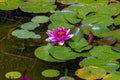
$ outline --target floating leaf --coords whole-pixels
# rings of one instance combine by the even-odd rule
[[[58,70],[52,69],[48,69],[43,71],[42,70],[42,75],[45,77],[55,77],[59,76],[60,72]]]
[[[60,77],[59,80],[76,80],[72,77],[68,76],[62,76],[64,77]]]
[[[116,74],[106,74],[108,75],[104,76],[102,80],[120,80],[120,76]]]
[[[39,24],[35,22],[28,22],[21,25],[21,27],[22,29],[27,30],[33,30],[39,26]]]
[[[5,2],[0,2],[0,10],[13,10],[18,8],[20,3],[23,1],[21,0],[8,0]]]
[[[79,69],[74,73],[80,78],[89,80],[88,79],[90,80],[99,79],[103,77],[105,74],[106,76],[106,71],[102,68],[94,66],[89,66],[88,67],[84,67],[81,69]]]
[[[50,50],[52,46],[53,45],[49,44],[46,46],[38,47],[35,51],[35,56],[40,59],[43,60],[51,62],[60,62],[60,60],[58,60],[52,57],[49,52],[49,48]]]
[[[101,27],[106,27],[110,25],[114,22],[112,18],[110,16],[104,15],[92,15],[94,16],[89,16],[84,18],[82,22],[82,24],[90,24]]]
[[[115,70],[119,68],[119,67],[118,63],[107,60],[102,61],[104,60],[100,59],[98,59],[94,57],[90,57],[86,58],[79,63],[79,64],[81,67],[84,66],[92,66],[90,65],[95,66],[97,66],[103,68],[107,71]],[[107,65],[111,63],[116,65]]]
[[[36,35],[34,32],[32,32],[25,30],[16,30],[12,32],[12,35],[19,38],[24,39],[32,38],[32,37]]]
[[[81,56],[81,54],[73,52],[69,47],[63,47],[55,46],[53,47],[49,50],[49,51],[52,56],[57,59],[62,60],[67,60],[74,59]],[[63,57],[63,55],[64,55],[64,56]]]
[[[49,2],[25,2],[23,3],[19,6],[22,11],[32,13],[45,13],[50,12],[50,11],[55,9],[56,7],[53,3]]]
[[[33,17],[31,21],[33,22],[42,23],[48,22],[49,18],[50,17],[44,16],[36,16],[34,17]]]
[[[120,25],[120,16],[117,16],[114,20],[114,24],[116,25]]]
[[[48,29],[54,29],[60,27],[69,28],[73,28],[74,26],[68,23],[64,22],[52,22],[48,27]]]
[[[91,55],[99,59],[113,61],[111,60],[116,60],[120,58],[120,53],[113,51],[110,46],[97,46],[95,47],[90,51]],[[103,58],[103,56],[104,56],[104,57]]]
[[[88,42],[83,38],[78,40],[78,41],[75,41],[73,39],[68,41],[67,41],[67,43],[72,49],[74,49],[75,51],[80,52],[84,50],[87,50],[90,49],[92,46],[87,47],[88,46]],[[75,36],[73,37],[75,39],[74,37],[77,37]],[[77,40],[77,39],[76,40]]]
[[[73,24],[80,22],[80,20],[81,19],[77,18],[77,14],[75,12],[68,10],[62,10],[58,12],[57,12],[54,14],[50,16],[50,20],[53,22],[57,22],[55,21],[60,22],[69,22]],[[62,16],[60,17],[58,19],[58,16]]]
[[[11,71],[13,72],[7,72],[5,75],[6,78],[9,79],[16,79],[20,78],[21,74],[22,73],[15,71]]]

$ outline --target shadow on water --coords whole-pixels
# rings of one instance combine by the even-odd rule
[[[27,74],[30,79],[31,80],[57,80],[60,78],[58,77],[64,76],[65,68],[67,67],[69,72],[68,75],[71,76],[75,77],[74,73],[77,68],[79,68],[78,63],[80,59],[78,59],[70,61],[63,63],[51,63],[47,62],[37,59],[34,55],[34,50],[39,46],[45,45],[46,44],[45,40],[46,36],[45,32],[41,32],[42,30],[38,31],[40,32],[39,34],[43,37],[40,39],[35,39],[37,40],[31,39],[24,40],[16,38],[10,35],[13,30],[18,28],[18,26],[22,24],[21,21],[7,21],[4,23],[0,23],[0,80],[8,80],[5,77],[5,73],[9,72],[10,71],[18,71],[22,73],[25,70],[27,70]],[[45,70],[46,69],[55,69],[60,70],[61,75],[55,78],[46,78],[41,75],[41,71]],[[77,79],[75,80],[81,80],[79,79],[75,78]]]

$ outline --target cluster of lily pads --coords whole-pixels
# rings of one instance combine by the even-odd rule
[[[55,0],[29,0],[25,1],[21,0],[9,0],[6,2],[0,3],[0,10],[11,10],[19,8],[23,11],[25,12],[34,13],[45,13],[50,12],[51,14],[49,17],[44,15],[39,15],[32,18],[31,21],[20,26],[20,29],[16,30],[12,32],[12,35],[23,39],[34,38],[38,39],[41,36],[32,31],[39,26],[40,26],[40,24],[49,22],[51,23],[47,26],[48,28],[48,32],[47,30],[48,38],[45,40],[48,41],[48,44],[38,47],[35,51],[35,56],[40,59],[43,60],[51,62],[64,62],[81,57],[85,57],[81,62],[80,60],[79,66],[83,68],[76,70],[75,74],[79,77],[83,79],[92,80],[96,79],[109,80],[119,80],[120,78],[119,73],[120,75],[119,67],[120,69],[120,61],[119,63],[120,55],[120,24],[120,2],[114,3],[109,3],[109,0],[56,0],[63,5],[67,5],[67,7],[66,7],[61,10],[59,10],[55,4]],[[73,36],[70,35],[72,34]],[[43,74],[44,76],[44,71]]]

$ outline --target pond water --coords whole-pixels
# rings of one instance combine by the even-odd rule
[[[45,31],[43,28],[40,28],[38,32],[42,37],[41,39],[30,39],[24,40],[16,38],[11,35],[11,32],[19,27],[22,23],[22,21],[19,21],[9,20],[2,23],[0,23],[0,80],[8,80],[5,78],[5,74],[10,71],[18,71],[22,73],[23,72],[26,70],[27,70],[27,73],[26,73],[30,80],[57,80],[61,77],[64,76],[65,70],[66,67],[68,70],[68,75],[71,76],[72,76],[77,79],[75,80],[81,80],[77,78],[76,77],[74,73],[75,71],[79,66],[78,65],[78,63],[80,59],[72,60],[67,62],[61,63],[52,63],[44,61],[37,59],[34,55],[34,50],[38,47],[46,44],[45,40],[46,36]],[[46,78],[41,75],[41,72],[46,69],[56,69],[60,71],[60,76],[59,76],[55,78]]]

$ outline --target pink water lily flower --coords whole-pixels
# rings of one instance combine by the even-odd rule
[[[73,35],[74,34],[70,34],[70,29],[66,29],[63,27],[58,27],[57,29],[49,30],[47,31],[48,37],[46,40],[47,41],[54,44],[58,43],[59,45],[63,45],[66,40],[70,39]]]

